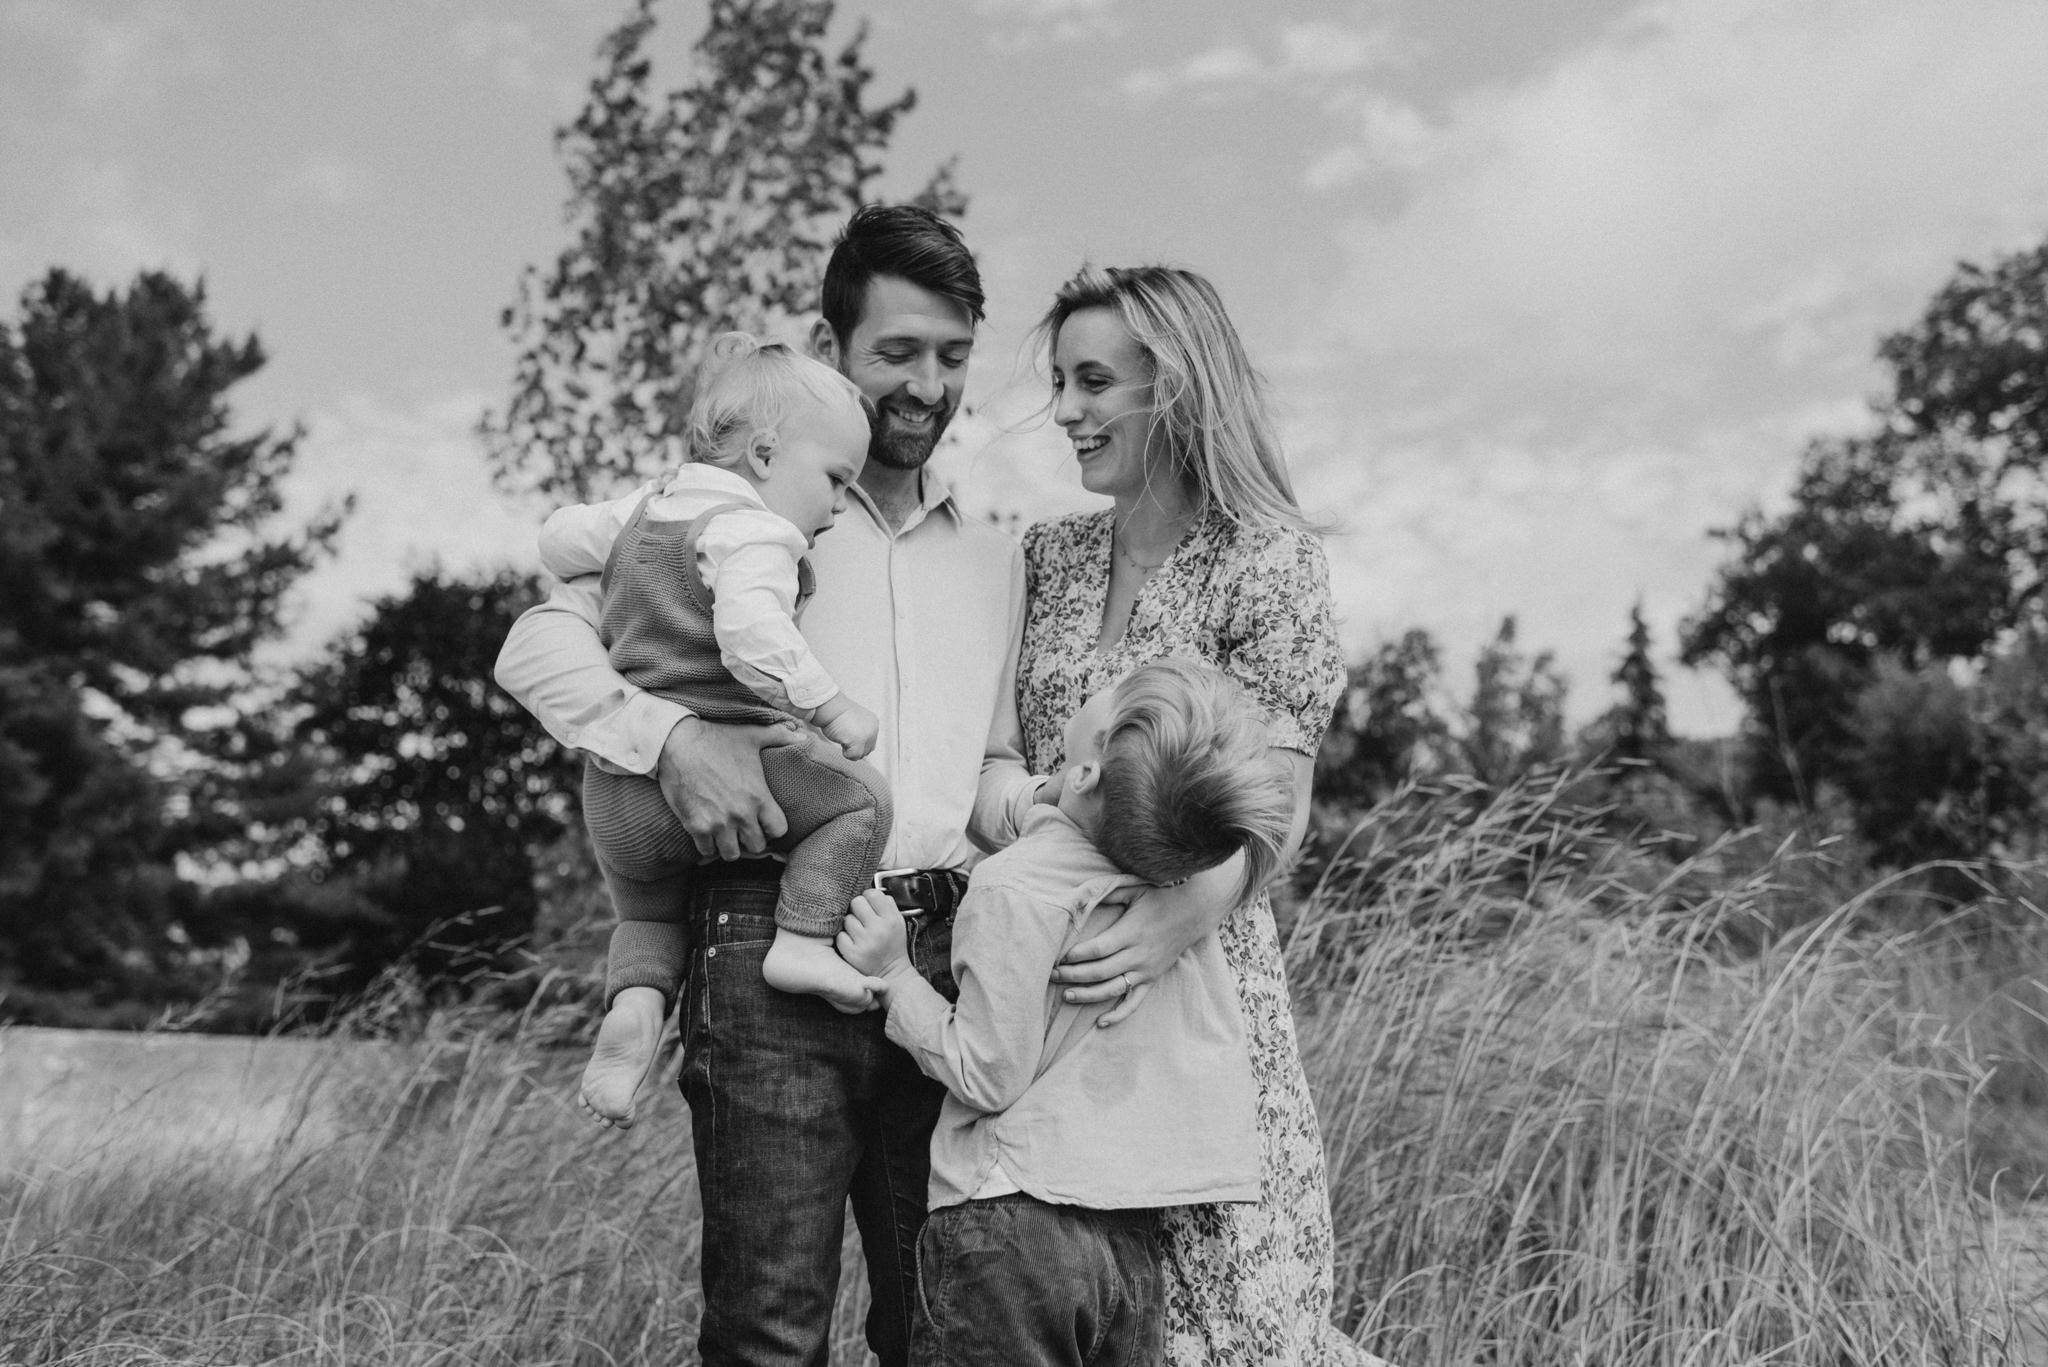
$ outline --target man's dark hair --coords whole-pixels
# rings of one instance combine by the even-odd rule
[[[921,206],[869,204],[856,211],[839,234],[826,268],[822,292],[822,315],[842,346],[847,344],[862,311],[869,282],[879,276],[895,276],[964,306],[977,324],[984,319],[984,294],[976,264],[958,229],[935,212]]]

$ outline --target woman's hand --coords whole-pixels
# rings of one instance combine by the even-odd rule
[[[1101,932],[1074,946],[1054,971],[1054,981],[1067,985],[1061,996],[1067,1003],[1086,1004],[1121,999],[1096,1022],[1102,1027],[1114,1026],[1135,1011],[1152,985],[1193,945],[1216,930],[1238,903],[1242,859],[1237,857],[1172,887],[1131,889],[1131,900],[1116,920]]]

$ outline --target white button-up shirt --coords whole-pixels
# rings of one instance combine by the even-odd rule
[[[891,785],[896,817],[884,860],[889,867],[965,867],[1014,838],[1038,786],[1023,765],[1014,684],[1025,602],[1023,559],[1016,541],[994,526],[963,515],[935,472],[924,471],[921,504],[895,532],[859,487],[849,490],[849,510],[810,552],[817,585],[801,627],[818,659],[846,692],[877,713],[880,738],[870,758]],[[597,634],[600,602],[596,575],[556,584],[550,598],[518,619],[499,657],[495,677],[561,744],[600,756],[628,773],[653,773],[668,734],[689,712],[680,705],[635,687],[613,670]]]

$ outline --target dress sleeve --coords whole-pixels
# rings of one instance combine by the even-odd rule
[[[1284,529],[1241,539],[1229,569],[1231,586],[1222,667],[1253,696],[1264,712],[1276,746],[1314,755],[1345,685],[1345,666],[1336,633],[1326,558],[1319,539],[1306,532]]]

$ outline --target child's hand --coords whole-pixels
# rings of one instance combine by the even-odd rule
[[[862,759],[872,752],[878,738],[879,722],[873,713],[840,692],[812,713],[812,721],[827,738],[840,745],[845,756],[851,760]]]
[[[835,943],[841,958],[868,977],[888,979],[893,973],[910,971],[905,920],[900,910],[887,894],[878,890],[869,890],[853,900]]]
[[[849,702],[845,708],[823,728],[825,735],[840,745],[847,759],[856,760],[864,758],[873,751],[878,738],[879,722],[875,714],[857,703]]]

